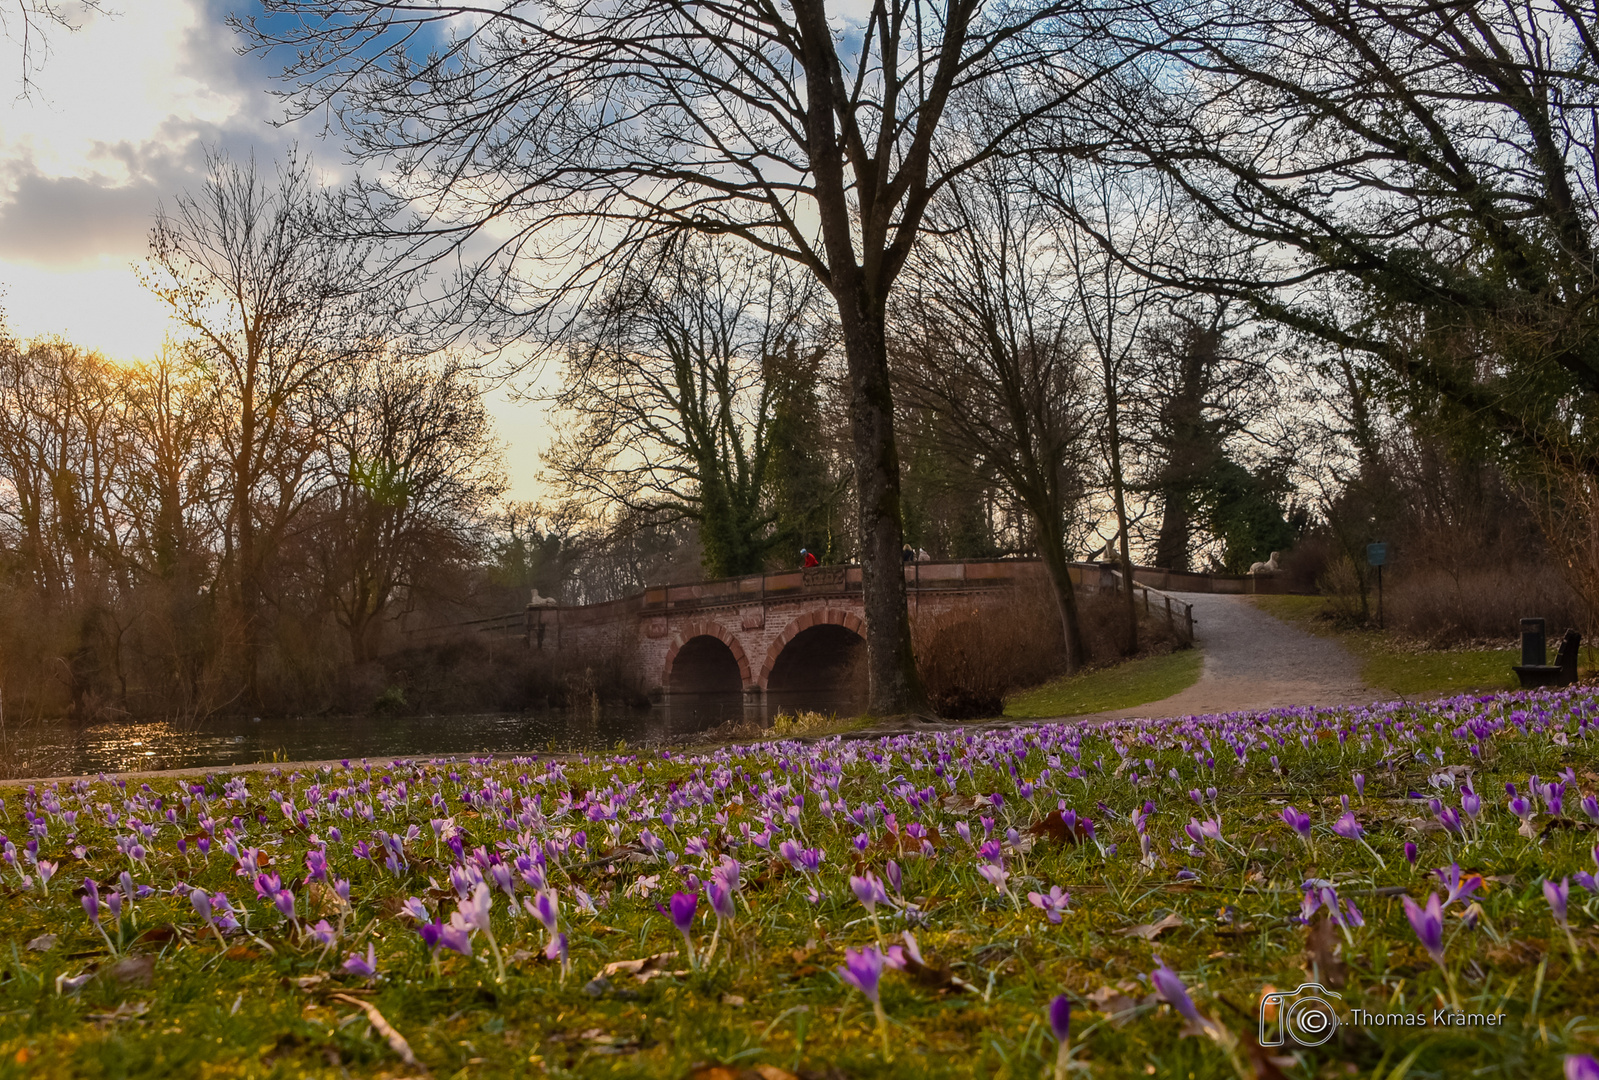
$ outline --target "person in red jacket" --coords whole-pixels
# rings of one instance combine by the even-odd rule
[[[802,558],[802,566],[805,568],[811,568],[819,565],[819,561],[815,555],[803,548],[799,551]]]

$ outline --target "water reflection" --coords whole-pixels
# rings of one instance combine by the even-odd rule
[[[272,760],[319,760],[496,753],[528,753],[555,748],[596,749],[693,734],[728,725],[763,724],[779,713],[809,710],[846,715],[859,710],[849,694],[769,695],[766,702],[752,706],[739,694],[679,694],[651,709],[608,708],[527,714],[262,718],[214,718],[192,723],[148,721],[81,724],[66,720],[32,725],[8,731],[6,771],[14,776],[85,774],[171,768],[226,766]]]

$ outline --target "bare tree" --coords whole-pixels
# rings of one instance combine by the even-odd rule
[[[1139,178],[1092,163],[1070,163],[1053,174],[1034,174],[1032,180],[1058,216],[1057,240],[1068,265],[1078,329],[1097,363],[1102,410],[1101,438],[1116,527],[1115,541],[1122,571],[1127,655],[1137,653],[1139,637],[1131,543],[1134,521],[1128,498],[1130,467],[1124,415],[1130,369],[1158,293],[1153,283],[1127,263],[1130,257],[1160,248],[1171,239],[1173,223],[1159,188],[1141,183]]]
[[[4,0],[0,5],[0,36],[15,42],[19,50],[19,79],[22,97],[29,96],[33,86],[33,75],[42,65],[49,52],[49,32],[53,30],[72,32],[81,28],[81,18],[95,14],[106,14],[107,10],[99,0],[76,0],[68,5],[55,0]]]
[[[291,522],[316,490],[314,462],[321,436],[307,407],[340,367],[382,352],[402,331],[396,293],[372,286],[368,268],[374,245],[335,238],[331,224],[334,198],[314,182],[310,161],[293,153],[273,181],[249,162],[241,164],[212,154],[201,191],[181,197],[173,211],[162,211],[152,232],[145,282],[192,336],[197,361],[205,366],[216,395],[217,444],[228,475],[229,492],[223,537],[223,560],[243,631],[246,685],[254,698],[266,572]]]
[[[1062,273],[1062,259],[1048,239],[1052,216],[1000,167],[988,167],[945,189],[929,211],[928,221],[938,240],[925,243],[907,267],[908,285],[895,326],[896,373],[907,400],[935,412],[935,429],[960,453],[999,475],[1031,516],[1039,552],[1049,572],[1062,625],[1067,671],[1074,672],[1088,661],[1071,577],[1066,522],[1083,496],[1088,420],[1070,285]]]
[[[879,0],[853,18],[830,13],[821,0],[797,0],[785,9],[759,0],[680,2],[415,4],[393,0],[265,0],[266,17],[239,22],[257,50],[283,49],[292,58],[285,76],[298,86],[291,114],[337,116],[357,159],[381,164],[393,178],[386,208],[409,213],[400,228],[422,260],[458,255],[470,264],[445,297],[455,311],[512,339],[561,308],[550,303],[611,273],[640,242],[682,229],[733,236],[804,266],[828,289],[836,306],[850,377],[850,407],[873,711],[904,712],[923,698],[912,657],[900,554],[902,530],[885,325],[889,297],[918,235],[927,203],[949,179],[1076,97],[1100,70],[1097,19],[1077,0],[1031,0],[1005,5],[977,0]],[[981,89],[1012,107],[1011,120],[957,154],[940,157],[951,101]]]
[[[1206,7],[1149,0],[1108,31],[1127,44],[1162,42],[1161,62],[1126,68],[1081,115],[1068,143],[1097,142],[1102,162],[1161,173],[1213,226],[1261,255],[1244,274],[1214,273],[1154,251],[1138,257],[1139,268],[1159,279],[1239,298],[1255,310],[1371,364],[1388,400],[1450,418],[1462,443],[1480,442],[1487,431],[1501,460],[1533,475],[1568,472],[1569,479],[1540,484],[1545,497],[1581,506],[1588,478],[1599,474],[1594,418],[1599,411],[1599,326],[1594,232],[1599,216],[1599,143],[1592,69],[1599,56],[1591,11],[1555,0],[1428,3],[1383,1],[1241,0]],[[1560,506],[1550,504],[1546,520],[1564,519]]]
[[[657,255],[638,266],[640,277],[620,280],[594,307],[563,363],[563,387],[553,401],[571,420],[544,460],[565,495],[624,508],[634,525],[686,520],[700,528],[705,573],[714,578],[760,572],[775,541],[769,474],[775,445],[771,435],[780,380],[771,377],[790,351],[821,352],[814,279],[779,259],[732,241],[678,237],[660,244]]]
[[[323,403],[325,437],[319,446],[329,482],[321,502],[324,510],[315,526],[317,554],[335,618],[348,635],[353,659],[362,664],[373,657],[374,629],[400,595],[424,586],[441,564],[470,560],[477,550],[477,529],[505,487],[498,445],[479,391],[468,371],[456,360],[435,364],[419,358],[385,357],[346,367]]]

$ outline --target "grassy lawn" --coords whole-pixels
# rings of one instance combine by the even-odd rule
[[[1591,1076],[1580,1056],[1599,1054],[1599,884],[1594,881],[1594,693],[1581,689],[1409,705],[952,731],[549,758],[381,761],[142,781],[110,776],[0,790],[0,1079],[637,1077],[671,1080],[867,1080],[896,1077],[1121,1080],[1289,1080]],[[1324,1045],[1255,1045],[1263,993],[1305,983],[1309,969],[1343,1024]],[[1059,1051],[1045,1010],[1069,1003],[1069,1036]]]
[[[1030,718],[1062,717],[1129,708],[1170,697],[1192,685],[1201,675],[1203,655],[1199,649],[1188,649],[1166,654],[1142,658],[1064,678],[1015,695],[1006,702],[1004,716]]]
[[[1362,677],[1368,685],[1408,697],[1512,689],[1518,684],[1510,666],[1519,662],[1519,650],[1514,648],[1482,650],[1426,651],[1403,647],[1389,634],[1376,630],[1339,630],[1318,616],[1323,609],[1323,599],[1315,596],[1252,596],[1259,609],[1324,636],[1335,637],[1362,660]]]

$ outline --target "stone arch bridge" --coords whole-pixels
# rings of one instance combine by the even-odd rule
[[[525,611],[455,626],[412,632],[424,635],[467,630],[521,640],[528,650],[578,650],[600,656],[618,656],[653,697],[680,694],[742,694],[747,702],[758,702],[771,695],[841,690],[860,676],[860,661],[865,634],[860,566],[830,566],[650,588],[620,600],[585,606],[529,606]],[[976,606],[1006,603],[1017,586],[1044,586],[1048,575],[1038,560],[1010,560],[908,563],[904,568],[912,622]],[[1135,587],[1147,609],[1164,612],[1181,634],[1193,640],[1192,606],[1144,584],[1145,570],[1135,571]],[[1082,594],[1116,587],[1121,574],[1110,566],[1088,563],[1072,565],[1073,580]],[[1212,582],[1203,588],[1164,576],[1161,585],[1204,591],[1246,591]]]

